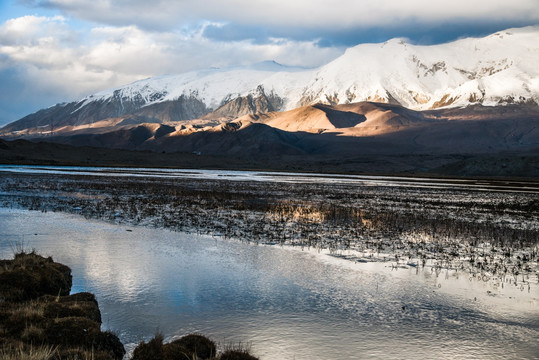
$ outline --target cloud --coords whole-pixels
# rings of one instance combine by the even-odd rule
[[[205,28],[216,24],[210,23],[170,32],[148,32],[133,25],[120,27],[98,26],[86,31],[76,30],[65,17],[24,16],[20,18],[10,19],[0,26],[0,83],[4,84],[0,93],[0,108],[4,109],[0,119],[0,124],[15,120],[29,113],[57,102],[72,101],[105,89],[129,83],[144,78],[169,73],[179,73],[202,68],[219,67],[248,64],[270,59],[289,65],[317,66],[339,55],[343,49],[318,47],[314,41],[298,41],[276,38],[260,43],[247,40],[225,41],[210,39],[204,36]],[[27,106],[16,107],[17,100]]]
[[[51,16],[24,16],[6,20],[0,28],[0,125],[55,102],[75,100],[100,90],[125,84],[142,78],[169,73],[179,73],[202,68],[231,66],[274,60],[284,64],[312,67],[325,63],[341,54],[345,48],[363,42],[381,42],[393,37],[406,37],[417,43],[440,43],[468,35],[485,35],[505,28],[539,23],[539,8],[534,0],[498,0],[454,1],[425,0],[393,1],[342,0],[330,2],[326,0],[257,0],[180,0],[18,0],[19,5]]]
[[[93,89],[95,81],[108,82],[115,86],[120,81],[133,81],[140,78],[166,73],[175,73],[208,67],[223,67],[272,59],[288,64],[314,66],[321,64],[338,55],[342,50],[319,49],[313,41],[300,42],[281,38],[274,38],[259,44],[255,42],[245,40],[233,41],[224,41],[208,38],[204,36],[206,26],[184,31],[168,32],[152,32],[144,31],[135,26],[113,27],[95,27],[85,34],[77,34],[65,21],[64,17],[48,17],[27,16],[10,20],[0,27],[0,53],[3,57],[0,66],[4,68],[15,65],[25,67],[27,75],[41,70],[41,82],[65,84],[73,84],[70,90],[80,93]]]
[[[363,42],[381,42],[393,37],[407,37],[419,43],[428,44],[444,42],[458,38],[462,32],[473,35],[482,35],[505,28],[539,24],[539,8],[534,0],[476,0],[471,2],[467,0],[410,0],[406,1],[384,0],[373,1],[361,0],[296,0],[292,1],[274,0],[219,0],[156,0],[152,1],[142,0],[24,0],[38,8],[56,9],[66,16],[82,19],[107,26],[120,27],[133,25],[145,31],[158,32],[167,32],[201,27],[209,23],[215,24],[205,28],[204,36],[215,41],[235,41],[248,40],[258,44],[269,43],[275,38],[283,38],[296,41],[316,41],[321,46],[350,46]]]
[[[486,20],[491,21],[522,21],[535,22],[539,21],[539,9],[536,0],[455,0],[451,1],[433,0],[410,0],[406,1],[384,0],[373,1],[367,0],[342,0],[338,1],[316,0],[257,0],[186,0],[180,1],[168,0],[33,0],[33,5],[61,10],[66,14],[98,23],[117,26],[128,25],[136,25],[140,28],[158,30],[173,29],[202,21],[209,21],[267,28],[284,27],[311,30],[317,28],[327,30],[378,27],[397,22],[434,23]]]

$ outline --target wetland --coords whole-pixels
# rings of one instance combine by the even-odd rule
[[[539,334],[538,287],[539,191],[535,182],[345,176],[281,173],[147,169],[3,166],[0,170],[0,216],[3,256],[8,255],[10,244],[21,242],[73,268],[74,275],[73,290],[96,293],[103,315],[103,328],[116,332],[129,353],[139,341],[151,339],[157,328],[171,339],[193,332],[201,332],[224,342],[250,342],[254,354],[263,359],[350,358],[411,358],[420,353],[427,357],[456,358],[533,358],[539,349],[535,340]]]

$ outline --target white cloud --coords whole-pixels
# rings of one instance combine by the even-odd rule
[[[22,103],[26,99],[50,99],[55,93],[58,102],[74,100],[104,89],[126,84],[142,78],[169,73],[179,73],[200,68],[219,67],[251,63],[271,59],[287,64],[319,65],[337,56],[342,50],[330,48],[320,49],[312,41],[300,42],[280,39],[264,44],[254,44],[249,41],[221,42],[207,39],[202,36],[204,26],[171,32],[152,32],[144,31],[135,26],[112,27],[108,26],[96,27],[85,33],[72,28],[64,17],[25,16],[7,21],[0,26],[0,70],[17,74],[19,96]],[[12,102],[15,94],[0,93],[0,107],[6,101]],[[5,89],[10,86],[7,81],[2,83]],[[1,123],[17,119],[0,119]],[[40,104],[46,106],[53,104]]]
[[[49,17],[27,16],[17,18],[8,20],[0,27],[0,44],[5,45],[10,45],[25,44],[33,41],[37,38],[35,37],[42,38],[53,36],[61,38],[70,38],[72,36],[68,27],[65,23],[65,19],[61,16]]]
[[[442,1],[438,0],[380,1],[352,0],[329,1],[325,0],[227,0],[154,0],[18,0],[34,9],[47,8],[47,13],[62,12],[62,16],[26,16],[10,19],[0,26],[0,107],[14,107],[13,101],[19,93],[21,100],[20,109],[25,109],[24,101],[73,100],[104,89],[125,84],[142,78],[169,73],[178,73],[200,68],[217,67],[246,64],[272,59],[287,65],[318,66],[337,56],[344,50],[342,45],[322,48],[316,44],[319,39],[325,45],[353,43],[363,30],[371,26],[390,27],[403,21],[415,24],[453,21],[486,22],[500,20],[539,21],[539,8],[534,0],[465,0]],[[10,90],[10,81],[17,81],[17,94]],[[80,19],[93,21],[81,26]],[[0,123],[13,120],[3,118]]]
[[[105,86],[113,86],[145,77],[167,73],[178,73],[200,68],[216,66],[221,67],[272,59],[289,64],[301,64],[309,66],[316,66],[338,55],[341,49],[319,49],[312,41],[300,42],[278,39],[266,44],[254,44],[248,41],[218,42],[206,39],[201,35],[203,28],[188,32],[170,32],[160,33],[143,31],[134,26],[116,27],[95,27],[85,36],[77,36],[86,41],[77,43],[72,41],[76,36],[69,36],[70,32],[64,19],[60,17],[51,18],[31,16],[10,20],[0,27],[0,53],[6,59],[2,63],[4,67],[13,64],[27,67],[29,75],[36,76],[35,82],[61,82],[73,92],[81,94],[90,91],[100,90]]]
[[[423,22],[453,21],[460,19],[473,19],[490,21],[515,19],[539,21],[539,8],[536,0],[455,0],[451,1],[441,0],[410,0],[406,1],[386,0],[338,0],[334,1],[320,0],[226,0],[158,0],[154,1],[140,0],[49,0],[41,1],[36,3],[63,10],[66,14],[101,23],[116,25],[136,24],[141,27],[159,29],[170,28],[205,20],[264,26],[274,26],[339,29],[361,26],[385,26],[393,21],[413,20]]]

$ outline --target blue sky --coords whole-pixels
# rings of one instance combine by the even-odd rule
[[[200,68],[233,66],[271,60],[285,64],[312,67],[319,66],[342,54],[347,47],[367,42],[382,42],[394,37],[404,37],[417,44],[435,44],[470,36],[481,36],[508,28],[539,24],[539,6],[536,0],[454,0],[450,2],[437,0],[337,0],[330,2],[326,0],[181,0],[0,0],[0,126],[55,103],[75,100],[98,91],[155,75],[184,72]]]

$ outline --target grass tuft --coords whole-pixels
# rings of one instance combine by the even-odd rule
[[[214,342],[208,338],[200,334],[190,334],[164,345],[164,359],[167,360],[180,359],[184,360],[201,359],[208,359],[213,357],[216,353],[216,347]]]
[[[227,350],[222,353],[219,357],[218,359],[221,360],[259,360],[258,358],[251,355],[248,351],[240,349],[241,350]]]
[[[132,360],[164,360],[163,353],[163,344],[164,336],[158,332],[148,343],[142,342],[135,348],[132,356]]]
[[[17,348],[8,350],[6,349],[0,351],[0,358],[4,360],[52,360],[57,354],[57,348],[53,346],[36,346],[38,347],[31,346],[26,348],[22,345]]]
[[[87,360],[121,360],[125,353],[124,347],[116,335],[110,332],[100,332],[101,316],[95,296],[89,293],[68,295],[71,285],[71,270],[67,266],[54,262],[51,257],[45,258],[33,252],[29,253],[16,253],[13,260],[0,260],[0,359]]]
[[[22,301],[34,299],[40,296],[47,295],[68,295],[70,291],[72,283],[71,269],[63,264],[56,263],[50,258],[45,258],[33,252],[29,253],[16,253],[13,260],[0,260],[0,295],[4,301]]]
[[[205,336],[198,334],[190,334],[166,344],[163,343],[164,338],[162,334],[158,333],[148,342],[142,342],[135,348],[131,360],[202,360],[206,359],[217,360],[259,360],[250,354],[248,349],[240,343],[236,346],[232,345],[226,345],[223,353],[219,354],[216,353],[216,346],[214,342]]]

